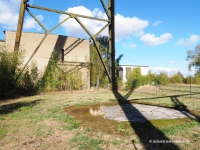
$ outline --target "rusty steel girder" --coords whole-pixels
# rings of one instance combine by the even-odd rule
[[[18,23],[16,37],[15,41],[14,50],[18,50],[19,49],[21,36],[23,25],[25,13],[26,10],[35,20],[42,28],[45,32],[45,34],[43,38],[31,56],[26,63],[22,70],[23,71],[27,66],[44,41],[48,35],[49,34],[55,29],[70,18],[74,18],[81,26],[91,38],[94,44],[100,59],[107,74],[108,78],[112,84],[114,90],[116,86],[113,86],[116,84],[115,77],[115,35],[114,6],[114,0],[108,0],[108,9],[106,6],[104,2],[104,0],[100,0],[101,3],[107,15],[108,19],[97,18],[89,16],[87,16],[79,14],[71,13],[63,11],[33,5],[28,4],[28,0],[21,0],[21,4],[20,9]],[[62,14],[63,14],[70,16],[58,24],[50,30],[47,30],[28,8],[33,8]],[[109,43],[110,63],[110,67],[109,70],[106,66],[96,42],[96,38],[101,32],[107,28],[108,26],[109,30]],[[89,19],[102,21],[107,22],[107,23],[97,34],[93,36],[89,31],[79,19],[78,17]]]

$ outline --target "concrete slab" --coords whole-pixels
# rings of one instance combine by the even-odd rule
[[[119,105],[113,106],[101,106],[100,109],[102,111],[101,115],[102,113],[104,116],[104,118],[119,121],[128,121],[140,123],[145,122],[148,120],[163,119],[168,119],[183,118],[187,117],[191,118],[195,118],[196,117],[186,111],[181,111],[173,109],[156,106],[145,105],[139,104],[124,104],[120,106]]]

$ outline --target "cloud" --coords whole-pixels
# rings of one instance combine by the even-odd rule
[[[170,60],[169,63],[172,64],[180,64],[182,62],[180,61],[176,61]]]
[[[149,69],[154,73],[159,74],[161,72],[165,72],[169,75],[172,75],[180,71],[176,68],[170,68],[158,67],[154,67]]]
[[[145,46],[151,46],[160,45],[165,43],[169,41],[169,39],[173,38],[171,37],[173,36],[169,33],[162,34],[160,37],[155,37],[155,35],[153,34],[151,34],[147,33],[149,34],[145,34],[139,39],[145,43]]]
[[[19,7],[21,0],[0,0],[0,23],[4,28],[11,29],[16,29],[16,27],[18,20],[18,15]]]
[[[115,17],[115,37],[116,41],[118,41],[124,38],[126,38],[130,36],[131,35],[140,36],[144,34],[143,29],[147,27],[149,24],[147,20],[142,20],[138,18],[134,17],[133,18],[127,17],[122,16],[124,15],[117,14]],[[78,23],[73,19],[70,19],[62,25],[67,34],[75,36],[88,36],[86,33]],[[81,14],[89,16],[102,18],[107,19],[107,18],[106,14],[97,8],[96,8],[92,11],[83,6],[79,6],[77,7],[70,8],[66,11],[69,12],[79,14]],[[79,18],[82,22],[93,35],[94,35],[104,27],[106,23],[101,21],[96,21],[88,19],[80,18]],[[59,19],[59,23],[60,22],[66,18],[68,16],[64,15],[60,15]],[[103,33],[102,31],[102,35],[108,35],[108,31],[105,29]]]
[[[123,47],[133,49],[137,47],[137,45],[132,43],[123,43],[122,47],[123,45]]]
[[[16,30],[17,28],[18,19],[19,15],[19,9],[21,1],[22,0],[0,0],[0,26],[1,24],[3,28],[10,30]],[[34,20],[33,18],[27,16],[24,20],[24,28],[27,29],[34,29],[32,28],[39,30],[40,28]],[[43,16],[41,15],[36,16],[40,18],[37,18],[41,21],[43,20]],[[32,3],[33,1],[34,0],[29,1]]]
[[[87,36],[87,34],[77,22],[75,19],[71,18],[69,20],[62,24],[62,26],[66,32],[68,34],[72,36],[83,36],[81,37]],[[106,19],[106,14],[102,13],[101,10],[97,9],[95,9],[92,11],[88,9],[83,6],[77,6],[79,7],[68,8],[67,12],[68,12],[85,15],[88,16],[104,18]],[[104,27],[106,23],[105,22],[88,19],[83,18],[79,18],[83,24],[85,25],[90,32],[90,33],[94,35]],[[59,20],[60,23],[62,21],[69,16],[66,15],[60,15]],[[106,34],[105,31],[102,33]]]
[[[200,36],[196,35],[192,35],[187,39],[181,38],[176,44],[176,45],[185,46],[190,46],[194,44],[198,41],[199,41],[200,37]]]
[[[152,26],[154,27],[160,25],[158,24],[162,24],[162,21],[157,21],[153,23]]]
[[[142,20],[136,17],[131,17],[133,18],[127,17],[122,16],[124,15],[117,14],[115,17],[115,23],[116,29],[115,27],[116,41],[122,40],[120,39],[128,37],[131,35],[140,36],[144,34],[144,33],[143,29],[147,27],[149,24],[150,23],[146,20]]]

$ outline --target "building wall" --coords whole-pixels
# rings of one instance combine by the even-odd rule
[[[5,41],[4,40],[0,40],[0,46],[3,45],[5,45]]]
[[[119,65],[119,75],[122,79],[125,84],[127,81],[128,70],[130,69],[131,70],[135,68],[138,68],[138,66],[141,70],[141,74],[143,75],[147,75],[149,70],[149,67],[148,66],[144,66],[130,65]]]
[[[44,41],[41,46],[35,54],[32,60],[33,61],[37,63],[38,67],[41,72],[44,72],[46,67],[47,66],[52,53],[53,52],[55,51],[61,62],[62,49],[63,49],[64,55],[64,61],[69,62],[71,62],[88,63],[90,58],[89,44],[89,40],[73,38],[73,37],[62,36],[62,35],[49,34]],[[40,42],[44,36],[44,34],[38,33],[33,33],[23,32],[21,38],[20,44],[20,48],[24,50],[25,51],[25,55],[24,64],[25,64],[34,52]],[[5,37],[6,45],[8,46],[9,50],[9,51],[13,51],[15,42],[16,32],[10,31],[5,31]],[[87,68],[83,67],[79,69],[82,73],[82,77],[85,85],[84,87],[86,88],[90,88],[90,79],[88,74],[89,70]],[[72,69],[72,66],[68,68]]]

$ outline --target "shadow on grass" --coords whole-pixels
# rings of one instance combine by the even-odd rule
[[[37,100],[36,100],[29,102],[20,102],[9,104],[4,105],[0,106],[0,114],[5,114],[3,115],[11,113],[15,111],[16,111],[22,107],[29,107],[27,106],[32,107],[38,104],[41,100],[39,99]]]
[[[146,150],[161,150],[159,149],[166,150],[172,149],[175,150],[180,150],[180,148],[176,145],[164,134],[143,116],[141,112],[140,112],[132,105],[130,101],[127,100],[127,99],[131,94],[134,91],[130,90],[125,96],[123,96],[117,91],[113,91],[113,93],[124,113],[129,121],[130,124],[132,128],[135,132],[139,138],[140,141],[143,145]],[[133,116],[137,113],[140,117],[140,119],[139,120],[135,120]],[[134,140],[131,140],[134,146],[136,150],[137,148]]]
[[[195,119],[199,122],[200,122],[200,117],[194,114],[189,110],[188,110],[186,105],[179,101],[177,97],[175,96],[170,96],[172,103],[173,101],[174,107],[175,109],[180,110],[182,110],[180,112],[184,114],[186,116],[190,118]]]

